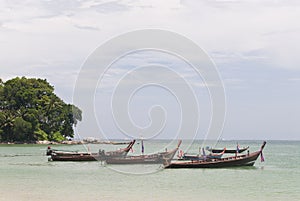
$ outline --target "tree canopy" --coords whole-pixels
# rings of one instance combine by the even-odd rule
[[[73,126],[76,126],[77,122],[82,120],[82,112],[78,107],[66,103],[57,96],[54,92],[54,87],[52,86],[44,79],[26,78],[24,77],[20,78],[19,77],[3,82],[0,78],[0,141],[12,142],[17,141],[21,142],[42,140],[61,141],[69,137],[72,138],[74,134]]]

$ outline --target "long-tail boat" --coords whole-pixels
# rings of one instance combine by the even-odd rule
[[[218,159],[213,159],[198,161],[181,161],[171,162],[167,164],[165,164],[165,168],[221,168],[234,167],[249,166],[253,166],[260,154],[261,156],[261,160],[264,161],[262,152],[266,144],[266,142],[264,141],[259,151],[254,152],[252,153],[248,153],[244,155],[237,155],[235,156]]]
[[[118,157],[109,158],[105,160],[107,164],[160,164],[169,163],[173,158],[178,150],[180,146],[182,141],[180,139],[176,148],[170,151],[161,152],[153,154],[148,155],[130,156],[120,158]]]
[[[126,156],[136,141],[134,140],[130,142],[130,143],[127,147],[119,150],[106,152],[103,150],[99,150],[99,152],[98,153],[84,152],[59,150],[51,149],[49,146],[47,150],[47,155],[50,156],[49,160],[52,161],[104,161],[110,158],[118,157],[119,158],[126,157]]]

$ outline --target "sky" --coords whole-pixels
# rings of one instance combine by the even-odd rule
[[[38,77],[47,79],[55,88],[55,93],[68,103],[73,103],[73,94],[76,81],[84,63],[97,48],[114,37],[132,31],[144,29],[160,29],[174,32],[191,40],[204,50],[213,61],[224,85],[226,100],[226,116],[221,138],[229,140],[233,139],[266,140],[300,140],[300,37],[300,2],[296,0],[196,0],[155,0],[151,1],[125,0],[116,1],[78,0],[48,0],[42,1],[28,0],[22,1],[16,0],[8,1],[0,0],[0,78],[5,81],[17,76]],[[94,99],[99,102],[95,108],[97,121],[103,126],[102,130],[85,130],[88,114],[84,113],[83,120],[77,127],[77,132],[83,137],[98,136],[101,131],[111,138],[124,138],[129,137],[118,130],[108,107],[111,101],[110,97],[116,82],[136,65],[151,64],[153,57],[156,65],[169,65],[191,85],[199,102],[200,124],[196,138],[203,138],[209,127],[209,122],[212,115],[209,93],[200,78],[196,78],[190,68],[176,58],[164,53],[142,52],[138,54],[133,54],[124,59],[120,65],[114,64],[104,77],[104,83],[98,84]],[[173,138],[180,125],[180,105],[174,96],[161,87],[149,86],[138,90],[129,105],[131,120],[142,128],[149,124],[149,109],[154,105],[162,105],[165,112],[162,116],[168,118],[163,131],[155,137],[160,138]],[[148,77],[158,75],[157,71],[148,69]]]

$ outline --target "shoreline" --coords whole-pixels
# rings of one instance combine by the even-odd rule
[[[86,140],[78,141],[61,141],[63,142],[48,141],[44,140],[46,141],[42,141],[24,142],[0,142],[0,145],[36,145],[74,145],[91,144],[110,144],[115,145],[128,144],[131,142],[129,141],[123,142],[105,141],[84,141]]]
[[[0,145],[28,145],[26,144],[31,145],[58,145],[62,144],[66,145],[67,144],[72,145],[83,144],[87,144],[92,142],[76,141],[64,141],[60,142],[48,141],[37,141],[35,142],[0,142]]]

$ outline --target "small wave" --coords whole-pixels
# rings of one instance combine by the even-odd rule
[[[9,165],[24,166],[39,166],[37,167],[46,166],[50,166],[48,165],[52,166],[48,163],[10,163]]]
[[[37,156],[39,155],[25,154],[15,154],[11,155],[7,154],[9,155],[0,155],[0,157],[22,157],[33,156]]]

